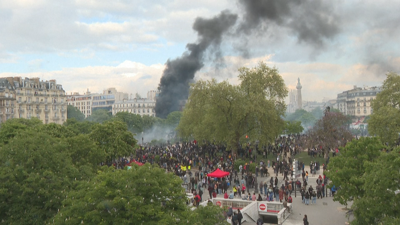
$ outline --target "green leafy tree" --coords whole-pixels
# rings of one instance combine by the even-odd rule
[[[42,126],[43,125],[42,121],[36,118],[28,119],[18,118],[20,119],[15,119],[7,120],[6,122],[2,123],[1,122],[0,133],[0,144],[6,144],[13,138],[21,132],[26,130],[32,127],[38,126]]]
[[[170,115],[169,113],[166,119],[166,125],[171,127],[176,128],[178,125],[182,116],[182,112],[176,111],[175,112],[171,112]]]
[[[285,121],[285,133],[288,134],[297,134],[302,133],[304,129],[301,124],[301,121]]]
[[[311,113],[314,117],[316,120],[321,119],[324,114],[323,110],[319,107],[314,108],[311,112]]]
[[[398,148],[388,153],[384,152],[380,152],[379,156],[374,160],[368,160],[364,161],[365,174],[361,175],[364,180],[362,188],[364,192],[362,198],[355,200],[353,204],[355,219],[351,224],[383,224],[399,224],[400,220],[400,194],[398,193],[400,189],[400,150]]]
[[[42,132],[46,133],[51,136],[59,138],[64,138],[76,136],[76,133],[67,127],[65,126],[53,123],[49,123],[51,124],[46,124],[39,127],[37,127],[38,132]]]
[[[134,146],[136,145],[136,141],[133,137],[132,133],[127,130],[127,125],[122,122],[118,121],[114,121],[112,122],[107,122],[103,124],[97,124],[93,126],[92,131],[89,135],[90,139],[94,141],[100,150],[105,152],[108,161],[109,161],[117,157],[127,156],[134,152]]]
[[[67,119],[76,119],[78,121],[84,121],[85,117],[85,115],[79,110],[75,107],[71,105],[68,105],[67,108]]]
[[[87,166],[91,167],[93,172],[96,172],[101,162],[105,162],[103,161],[107,158],[106,152],[99,150],[99,149],[95,142],[91,140],[87,134],[80,134],[76,136],[70,137],[65,140],[67,145],[68,150],[67,153],[71,159],[72,163],[79,168],[82,166]]]
[[[290,114],[289,113],[286,117],[286,120],[291,121],[299,121],[299,120],[303,115],[309,113],[306,110],[302,109],[297,109],[294,113]]]
[[[21,132],[9,141],[7,145],[3,146],[0,152],[0,217],[3,223],[8,224],[45,224],[46,220],[53,217],[62,206],[61,202],[66,196],[66,192],[75,184],[75,180],[80,180],[82,176],[79,172],[73,165],[67,153],[67,145],[59,139],[31,128]]]
[[[331,112],[325,112],[325,116],[316,122],[312,129],[308,130],[307,134],[309,138],[307,143],[308,147],[322,147],[326,158],[328,152],[332,149],[338,148],[343,146],[354,137],[352,135],[348,129],[347,124],[347,117],[341,113]]]
[[[142,128],[142,132],[146,132],[146,131],[151,129],[156,123],[156,118],[151,116],[145,115],[143,115],[141,119],[142,119],[142,123],[143,127]]]
[[[390,144],[394,144],[398,140],[400,131],[400,91],[400,76],[395,73],[388,73],[385,81],[383,82],[382,91],[378,93],[376,99],[372,102],[372,106],[373,112],[368,122],[368,129],[370,134],[380,136],[383,142],[387,142]]]
[[[209,205],[205,207],[200,206],[190,214],[188,221],[189,224],[196,225],[210,224],[217,225],[229,225],[224,217],[223,210],[222,208],[214,205]]]
[[[187,219],[190,212],[186,205],[186,198],[185,193],[181,185],[182,181],[176,176],[171,173],[167,173],[159,167],[147,164],[140,167],[135,165],[129,170],[115,170],[112,168],[107,168],[99,173],[94,179],[88,182],[81,182],[77,189],[68,193],[68,197],[63,202],[64,206],[54,218],[55,224],[69,224],[73,225],[78,224],[144,224],[154,225],[163,224],[187,224]]]
[[[286,120],[289,121],[301,121],[303,125],[308,126],[312,126],[316,121],[316,117],[311,113],[303,109],[297,109],[295,112],[286,116]]]
[[[334,198],[334,201],[338,201],[345,206],[350,201],[356,200],[364,197],[366,191],[364,187],[365,179],[363,176],[366,171],[366,162],[374,162],[380,154],[380,152],[384,147],[378,138],[361,138],[358,140],[353,140],[340,150],[340,155],[331,159],[328,165],[328,170],[327,175],[336,187],[340,187],[340,191],[338,191]]]
[[[103,109],[100,109],[92,111],[92,114],[86,119],[91,122],[102,123],[108,121],[113,117],[111,115],[107,110]]]
[[[257,140],[262,144],[268,143],[281,133],[284,126],[284,122],[282,118],[286,109],[284,100],[288,92],[282,78],[279,74],[277,69],[268,67],[265,63],[260,63],[258,67],[254,68],[243,68],[239,69],[239,79],[242,83],[237,86],[230,84],[226,81],[219,83],[215,80],[207,81],[199,81],[192,85],[190,92],[189,100],[185,107],[183,114],[178,127],[179,132],[184,138],[193,137],[199,140],[204,140],[222,143],[226,143],[230,149],[236,152],[239,141],[253,141]]]
[[[62,124],[72,131],[77,134],[88,134],[91,132],[92,128],[93,125],[97,123],[93,122],[86,121],[80,122],[79,122],[75,119],[74,118],[70,119],[66,119],[68,120]]]
[[[133,132],[134,133],[139,133],[143,132],[143,120],[141,116],[137,114],[133,114],[128,112],[119,112],[114,116],[114,120],[117,120],[122,122],[126,124],[129,131]]]
[[[315,123],[316,119],[313,115],[313,114],[306,112],[308,113],[303,114],[299,119],[301,122],[307,125],[311,125]]]

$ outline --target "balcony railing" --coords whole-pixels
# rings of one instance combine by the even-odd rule
[[[26,110],[23,109],[18,109],[19,112],[22,113]]]
[[[0,96],[0,100],[15,100],[15,97],[5,96]]]
[[[53,121],[57,121],[60,120],[60,117],[53,117],[52,119]]]

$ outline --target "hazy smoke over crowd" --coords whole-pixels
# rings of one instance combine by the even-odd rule
[[[318,47],[323,46],[325,40],[334,37],[339,31],[338,25],[335,23],[336,19],[330,6],[322,2],[305,0],[300,1],[282,0],[238,0],[240,7],[243,11],[243,19],[239,21],[236,28],[233,32],[235,37],[243,38],[243,47],[239,48],[247,52],[246,42],[245,38],[250,35],[259,32],[267,32],[268,25],[277,25],[283,28],[288,29],[298,38],[299,42],[305,42],[313,46]],[[203,67],[204,55],[211,45],[218,49],[226,33],[236,24],[238,16],[227,11],[224,11],[212,19],[197,18],[194,23],[193,28],[198,34],[198,38],[197,43],[187,44],[187,51],[179,58],[168,61],[159,85],[159,89],[160,93],[157,99],[156,106],[156,113],[158,117],[165,118],[170,112],[179,110],[183,100],[187,100],[189,92],[189,83],[193,80],[196,73]],[[224,56],[219,51],[217,55]]]

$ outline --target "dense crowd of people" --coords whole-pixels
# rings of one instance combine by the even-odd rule
[[[117,167],[122,168],[133,160],[143,163],[157,164],[168,172],[172,172],[181,178],[188,193],[193,193],[194,199],[193,205],[197,205],[205,200],[203,194],[208,190],[207,198],[211,199],[221,195],[228,199],[238,198],[243,200],[260,201],[278,201],[283,203],[288,209],[287,204],[292,202],[292,194],[295,189],[299,190],[304,204],[308,205],[311,198],[311,204],[315,203],[317,197],[322,198],[326,196],[325,190],[328,181],[326,177],[318,177],[315,190],[308,183],[308,171],[304,171],[304,163],[298,163],[297,171],[302,171],[301,178],[293,180],[293,157],[305,149],[306,136],[302,135],[278,137],[272,145],[260,146],[256,143],[243,145],[238,145],[237,154],[230,154],[224,145],[219,145],[211,143],[199,143],[195,141],[183,143],[166,144],[157,146],[142,146],[136,150],[136,155],[129,158],[122,158],[113,163]],[[218,168],[231,174],[223,178],[213,178],[206,175]],[[320,148],[310,148],[307,153],[313,157],[322,157]],[[320,168],[319,161],[309,163],[310,173],[315,174]],[[252,162],[259,161],[253,170],[250,163],[236,164],[237,159]],[[266,158],[270,153],[274,155],[272,162]],[[279,173],[284,179],[278,179]]]

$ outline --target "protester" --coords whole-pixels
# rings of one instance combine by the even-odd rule
[[[237,211],[237,213],[238,225],[241,225],[241,221],[243,218],[242,214],[239,208]]]
[[[308,219],[306,213],[303,218],[303,221],[304,225],[309,225]]]

